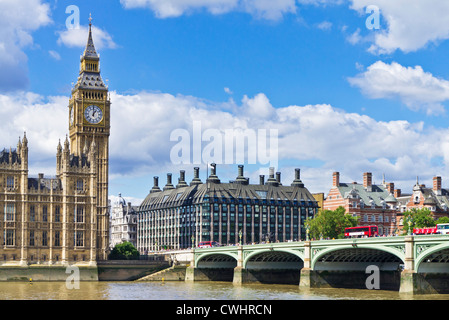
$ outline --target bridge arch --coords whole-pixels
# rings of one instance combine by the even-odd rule
[[[282,267],[297,268],[299,269],[303,267],[304,255],[302,252],[295,250],[280,248],[281,249],[268,248],[257,250],[251,252],[247,254],[243,261],[242,265],[244,269],[251,268],[251,263],[258,262],[262,262],[266,263],[268,262],[277,263],[282,263]],[[273,266],[273,264],[270,265]]]
[[[348,262],[358,262],[361,267],[372,263],[373,264],[377,263],[403,264],[405,260],[405,254],[396,248],[384,246],[376,246],[359,244],[355,245],[349,245],[341,245],[323,249],[315,248],[311,248],[312,256],[311,266],[312,270],[316,270],[319,266],[325,262],[333,262],[334,264]]]
[[[218,267],[233,268],[237,266],[237,262],[238,258],[236,253],[228,252],[222,252],[218,253],[214,252],[209,252],[205,253],[202,253],[195,257],[195,268],[205,268]]]
[[[423,272],[446,272],[449,268],[449,243],[441,243],[430,248],[422,252],[417,254],[415,261],[414,268],[418,273]],[[429,268],[430,265],[427,265],[427,263],[434,263],[433,268]]]

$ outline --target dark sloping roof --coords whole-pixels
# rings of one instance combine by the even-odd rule
[[[392,201],[390,193],[383,185],[372,185],[371,190],[364,187],[363,185],[354,183],[340,183],[338,188],[342,196],[345,198],[353,196],[358,197],[365,205],[369,206],[374,204],[376,206],[382,206],[384,202],[388,199]]]
[[[90,164],[86,155],[83,154],[82,156],[77,156],[73,154],[71,154],[70,157],[70,166],[73,167],[82,167],[86,166],[90,167]]]
[[[62,185],[60,180],[58,179],[42,178],[28,178],[28,189],[48,190],[62,190]]]
[[[94,90],[105,90],[107,89],[104,83],[100,74],[99,73],[91,72],[84,71],[78,78],[77,85],[76,83],[76,88]]]
[[[317,206],[317,202],[311,193],[305,187],[291,186],[287,186],[248,184],[244,184],[233,182],[228,183],[206,183],[167,190],[159,192],[150,192],[139,207],[139,211],[161,208],[174,207],[188,204],[201,203],[207,199],[215,199],[219,202],[235,201],[241,199],[253,201],[272,200],[277,202],[294,201],[306,201],[309,206]]]
[[[89,30],[88,39],[85,50],[83,54],[83,57],[86,58],[95,59],[99,59],[99,57],[97,53],[93,42],[91,26],[93,25],[90,22],[89,24]]]
[[[10,154],[11,152],[12,159],[12,163],[21,163],[20,158],[16,150],[11,150],[3,149],[0,153],[0,163],[5,163],[9,164],[10,160]]]

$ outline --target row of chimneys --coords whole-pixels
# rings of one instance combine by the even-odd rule
[[[276,176],[275,178],[274,168],[270,166],[269,173],[269,177],[265,183],[265,176],[260,174],[259,179],[259,185],[270,185],[277,186],[282,185],[281,180],[281,173],[276,171]],[[172,174],[170,173],[167,174],[167,182],[163,189],[163,191],[188,186],[185,180],[185,171],[181,169],[179,178],[176,187],[172,184]],[[233,183],[238,183],[246,185],[250,184],[249,183],[249,178],[244,178],[244,166],[239,164],[238,169],[238,175],[236,179]],[[220,181],[216,174],[216,165],[214,162],[211,166],[211,173],[206,182],[220,183]],[[194,176],[189,186],[201,184],[203,183],[199,177],[199,167],[194,167]],[[304,185],[300,179],[300,169],[296,167],[295,172],[295,178],[291,185],[293,186],[304,187]],[[153,186],[150,192],[158,192],[162,190],[159,187],[159,177],[155,176],[153,179],[154,181]]]
[[[441,195],[442,185],[442,180],[440,176],[435,176],[433,179],[433,190],[437,195]],[[371,191],[372,183],[372,173],[368,172],[364,172],[366,173],[363,173],[363,185],[367,190]],[[394,184],[395,183],[391,182],[385,184],[386,190],[395,196],[393,197],[400,197],[401,195],[401,189],[394,189]],[[340,176],[339,172],[334,172],[333,175],[333,186],[339,186],[340,182]],[[420,186],[425,187],[425,184]]]

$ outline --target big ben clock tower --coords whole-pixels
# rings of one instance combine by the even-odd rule
[[[109,224],[108,211],[108,172],[109,150],[110,120],[110,100],[107,87],[102,80],[100,73],[100,59],[95,48],[92,37],[92,19],[90,16],[89,21],[89,29],[87,45],[80,60],[80,69],[79,76],[75,85],[72,90],[72,94],[69,103],[69,128],[70,148],[73,155],[79,157],[84,156],[94,151],[95,157],[92,161],[96,162],[89,165],[95,165],[95,172],[96,186],[92,196],[95,197],[96,205],[96,241],[95,245],[97,253],[97,259],[102,260],[107,258]]]

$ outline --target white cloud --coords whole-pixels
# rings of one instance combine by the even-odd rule
[[[170,133],[176,129],[185,129],[192,135],[192,121],[201,121],[202,130],[217,129],[223,132],[227,129],[252,129],[269,128],[279,130],[279,159],[286,184],[293,178],[293,167],[301,168],[303,182],[314,192],[327,192],[332,181],[330,172],[339,171],[351,181],[360,181],[362,172],[371,171],[379,183],[383,172],[391,182],[408,190],[412,186],[407,184],[418,175],[424,180],[438,174],[449,180],[445,173],[449,171],[449,129],[428,128],[422,123],[411,123],[407,121],[378,121],[367,116],[343,111],[328,105],[291,106],[275,109],[263,93],[250,97],[245,96],[239,106],[232,103],[215,103],[193,97],[160,93],[141,92],[127,95],[111,92],[112,99],[110,149],[111,166],[110,171],[111,185],[119,184],[120,179],[140,179],[147,177],[142,193],[146,193],[152,184],[151,176],[160,175],[160,185],[164,184],[165,172],[172,172],[175,183],[180,169],[186,170],[186,175],[191,175],[193,164],[176,165],[171,162],[170,152],[176,142],[170,141]],[[26,130],[30,149],[30,173],[43,172],[54,176],[57,139],[63,140],[68,131],[68,97],[43,97],[30,92],[13,95],[0,95],[0,116],[8,121],[2,121],[0,129],[3,133],[2,147],[14,146]],[[219,165],[219,173],[224,182],[235,177],[235,170],[231,168],[230,176],[222,176],[230,170],[224,165]],[[246,165],[247,175],[257,180],[256,168],[252,172]],[[145,195],[125,194],[139,198]],[[436,165],[434,159],[442,159]],[[253,116],[259,110],[258,117]]]
[[[280,0],[276,1],[268,0],[120,0],[121,4],[127,9],[138,8],[147,8],[155,12],[157,17],[162,18],[176,17],[200,10],[206,10],[212,14],[224,14],[233,11],[239,11],[246,12],[257,18],[271,20],[280,20],[285,13],[296,13],[296,7],[295,0]]]
[[[275,114],[275,110],[268,99],[265,94],[259,93],[253,98],[249,98],[245,95],[242,100],[242,106],[243,112],[248,118],[253,119],[262,119],[267,120],[272,119]]]
[[[59,96],[45,98],[37,94],[26,92],[18,92],[14,94],[4,95],[0,95],[0,117],[7,120],[2,123],[0,127],[2,132],[2,145],[0,148],[9,147],[15,148],[19,138],[23,136],[25,131],[29,142],[29,158],[33,168],[30,168],[30,173],[44,172],[50,175],[55,175],[55,169],[54,164],[58,139],[63,139],[67,132],[67,128],[66,124],[68,120],[67,110],[68,98]]]
[[[320,23],[317,26],[317,28],[324,31],[328,31],[332,29],[332,25],[334,25],[330,22],[328,21],[324,21]]]
[[[404,52],[413,52],[429,45],[449,38],[449,15],[445,14],[449,11],[449,2],[438,0],[397,0],[393,1],[389,0],[352,0],[351,8],[365,15],[365,8],[370,5],[374,5],[379,7],[381,14],[381,19],[385,19],[386,30],[382,30],[374,31],[374,42],[370,49],[371,52],[378,54],[391,53],[398,49]]]
[[[360,34],[360,28],[357,28],[357,30],[346,38],[346,40],[350,43],[354,45],[362,41],[362,36]]]
[[[295,0],[279,0],[275,1],[269,0],[243,0],[242,3],[246,12],[247,12],[258,18],[270,20],[277,20],[282,19],[283,15],[287,13],[296,13],[296,7]]]
[[[49,5],[39,0],[22,0],[20,1],[6,0],[0,2],[0,91],[6,91],[20,89],[24,89],[28,82],[28,77],[26,68],[27,62],[27,57],[23,50],[33,45],[32,32],[43,26],[47,25],[51,22]]]
[[[61,57],[59,53],[53,50],[49,50],[48,52],[50,56],[56,60],[61,60]]]
[[[224,90],[227,94],[232,95],[233,93],[231,89],[227,87],[225,87]]]
[[[363,94],[371,98],[378,99],[382,98],[391,99],[399,99],[412,110],[425,110],[427,114],[439,114],[444,113],[444,107],[442,103],[449,99],[449,81],[435,77],[430,73],[424,71],[421,66],[409,67],[405,67],[395,62],[388,64],[378,61],[368,67],[366,71],[359,74],[355,77],[347,79],[352,85],[360,88]]]
[[[79,28],[67,29],[56,32],[59,36],[57,42],[58,44],[62,44],[68,47],[85,47],[87,42],[88,28],[87,26],[80,26]],[[117,48],[117,44],[112,40],[112,36],[107,32],[93,25],[92,28],[92,33],[93,41],[97,50],[100,50],[104,48],[114,49]]]

